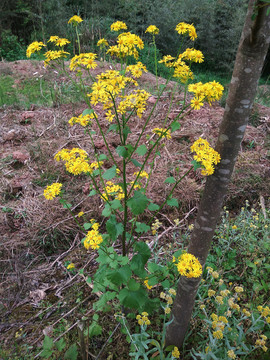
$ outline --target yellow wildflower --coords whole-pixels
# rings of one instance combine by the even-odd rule
[[[74,263],[70,263],[67,267],[67,270],[71,270],[75,268],[75,267]]]
[[[227,353],[228,357],[231,359],[236,359],[236,353],[235,355],[234,350],[230,349],[232,350],[228,350]]]
[[[60,183],[54,183],[51,185],[47,186],[45,190],[44,191],[44,196],[47,200],[51,200],[55,198],[56,196],[60,194],[62,186],[62,184]]]
[[[159,29],[154,25],[149,25],[145,32],[146,34],[147,32],[151,34],[156,35],[159,33]]]
[[[84,213],[82,210],[81,212],[79,212],[77,216],[80,217],[81,217],[85,214]]]
[[[45,43],[36,41],[32,43],[27,47],[26,54],[29,59],[33,53],[40,51],[42,47],[45,47]]]
[[[214,173],[214,164],[217,165],[220,161],[220,155],[214,149],[210,147],[209,143],[205,140],[201,138],[199,138],[199,139],[195,141],[193,145],[191,147],[191,151],[196,153],[197,154],[193,156],[195,160],[201,164],[203,168],[201,172],[203,176],[204,175],[210,175]],[[215,277],[212,272],[212,276],[216,278],[219,276]],[[218,275],[217,271],[214,275]]]
[[[114,31],[127,30],[127,26],[124,22],[120,21],[117,21],[113,23],[110,28],[111,28],[111,31]]]
[[[68,24],[73,24],[71,25],[76,26],[83,21],[81,17],[77,15],[75,15],[69,19]]]
[[[198,259],[193,255],[188,253],[183,253],[178,259],[178,263],[176,264],[178,271],[180,275],[185,276],[189,278],[198,277],[200,277],[202,273],[202,267]]]
[[[174,347],[173,352],[172,350],[172,355],[173,357],[178,359],[179,357],[180,359],[180,353],[177,347]]]
[[[159,128],[155,128],[151,131],[154,133],[158,135],[159,137],[164,138],[171,139],[171,133],[169,129]]]

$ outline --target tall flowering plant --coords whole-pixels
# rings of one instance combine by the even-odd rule
[[[90,71],[98,66],[96,61],[97,55],[93,53],[80,53],[71,58],[68,73],[64,59],[68,54],[63,48],[70,41],[52,35],[49,40],[57,49],[45,52],[45,65],[59,65],[70,79],[77,84],[87,105],[86,109],[80,115],[69,120],[69,126],[82,126],[89,137],[94,149],[94,138],[93,123],[96,123],[106,149],[103,153],[92,153],[80,148],[67,148],[59,150],[54,159],[63,163],[67,172],[75,176],[84,175],[90,179],[90,196],[99,197],[103,207],[104,227],[96,219],[86,220],[82,227],[77,219],[84,214],[74,214],[65,200],[62,184],[56,183],[49,185],[44,191],[45,198],[51,202],[58,195],[60,200],[71,213],[77,223],[85,233],[82,244],[88,252],[96,252],[98,267],[93,277],[86,280],[92,284],[93,292],[99,294],[99,299],[94,306],[97,310],[104,310],[112,300],[123,308],[134,308],[140,312],[151,311],[159,306],[161,301],[151,295],[152,286],[161,286],[166,292],[171,286],[170,282],[175,282],[178,276],[201,277],[202,267],[199,261],[191,254],[179,252],[167,263],[159,263],[151,257],[151,249],[141,238],[151,232],[155,235],[159,226],[156,217],[165,205],[178,207],[178,201],[173,196],[173,191],[183,178],[194,169],[201,168],[203,175],[211,175],[214,171],[214,167],[220,160],[219,154],[213,150],[205,139],[198,139],[190,148],[196,154],[190,168],[178,178],[168,177],[164,182],[171,185],[171,191],[161,204],[156,204],[147,194],[147,189],[151,180],[155,159],[165,142],[171,140],[171,134],[180,127],[179,121],[185,110],[189,108],[197,110],[206,102],[210,103],[221,98],[223,87],[217,82],[191,84],[193,74],[190,68],[192,62],[203,62],[203,54],[193,48],[180,52],[176,58],[169,55],[164,57],[161,62],[171,69],[173,77],[185,84],[185,97],[182,109],[174,120],[169,122],[168,113],[159,127],[152,130],[153,135],[150,139],[146,137],[146,127],[151,123],[151,118],[164,89],[159,92],[157,100],[147,116],[146,113],[150,93],[140,88],[137,81],[147,69],[138,59],[140,50],[145,46],[140,37],[127,31],[126,23],[118,21],[111,25],[111,30],[118,33],[116,43],[110,47],[107,39],[101,39],[98,45],[103,47],[111,57],[118,59],[121,64],[121,70],[112,69],[104,72],[94,78]],[[175,30],[182,36],[189,36],[191,40],[195,40],[197,36],[194,26],[186,23],[179,23]],[[27,56],[42,49],[46,44],[36,42],[28,46]],[[133,135],[129,124],[136,118],[140,119],[141,131]],[[112,150],[107,140],[110,133],[118,137],[118,146]],[[153,36],[153,43],[159,31],[155,25],[150,25],[146,31]],[[82,19],[75,15],[69,21],[76,29]],[[142,215],[146,211],[153,213],[149,222],[142,222]],[[136,65],[128,65],[128,60],[131,56],[137,60]],[[106,133],[101,123],[104,116],[107,121]],[[190,101],[186,96],[187,92],[195,95]],[[92,81],[90,89],[86,85],[86,79]],[[111,163],[109,169],[104,166],[104,161]],[[76,73],[77,83],[69,73]],[[174,349],[174,357],[178,357],[178,350]],[[121,253],[115,248],[121,244]],[[103,110],[98,113],[97,106]]]

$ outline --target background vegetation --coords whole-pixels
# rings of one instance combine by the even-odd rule
[[[148,25],[155,24],[160,30],[160,34],[157,38],[157,44],[161,55],[166,54],[176,55],[178,48],[178,34],[171,30],[181,21],[196,24],[198,39],[196,43],[196,48],[201,50],[205,56],[204,70],[220,71],[226,73],[230,73],[233,67],[233,63],[243,24],[247,6],[247,0],[187,0],[183,1],[161,0],[69,0],[2,0],[0,4],[0,57],[9,61],[25,58],[26,45],[35,40],[44,41],[54,34],[72,39],[71,30],[66,21],[75,14],[79,14],[84,20],[81,27],[81,41],[83,51],[93,50],[98,39],[105,37],[113,40],[108,26],[115,20],[121,20],[127,23],[130,31],[134,32],[149,41],[149,36],[145,35],[145,30]],[[270,74],[270,53],[268,53],[263,72],[264,77]]]

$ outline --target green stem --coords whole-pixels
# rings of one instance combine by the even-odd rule
[[[79,35],[78,31],[77,26],[75,27],[77,38],[78,45],[79,55],[81,53],[80,48],[80,42]]]

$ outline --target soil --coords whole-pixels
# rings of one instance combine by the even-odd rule
[[[54,156],[61,148],[82,147],[92,156],[97,152],[104,152],[102,139],[95,124],[94,148],[80,126],[70,127],[67,122],[73,116],[78,116],[86,107],[84,102],[77,103],[59,104],[51,108],[33,106],[27,111],[12,106],[0,108],[1,121],[0,125],[1,171],[0,187],[1,197],[0,228],[1,238],[1,258],[0,263],[1,281],[0,294],[1,298],[0,309],[1,322],[0,329],[0,339],[4,348],[16,354],[14,338],[20,330],[23,335],[17,336],[19,345],[27,344],[35,349],[40,346],[45,334],[52,335],[55,339],[60,325],[63,332],[68,330],[71,324],[76,324],[79,314],[92,315],[91,304],[93,297],[82,275],[67,273],[65,263],[70,260],[75,263],[77,268],[84,267],[86,272],[91,274],[95,265],[94,256],[90,256],[82,248],[80,242],[83,235],[70,216],[56,201],[48,202],[43,195],[44,187],[53,182],[58,181],[64,183],[66,197],[72,202],[73,210],[77,212],[84,211],[88,218],[95,218],[101,221],[102,200],[89,197],[89,183],[84,176],[75,178],[68,175],[61,164],[55,162]],[[226,201],[226,206],[236,213],[247,199],[252,205],[259,201],[260,196],[268,200],[270,184],[270,108],[255,103],[252,117],[245,134]],[[171,184],[162,185],[168,176],[179,176],[189,169],[192,158],[189,147],[199,137],[206,138],[213,146],[217,136],[224,109],[217,103],[212,106],[206,105],[198,111],[187,112],[181,121],[181,126],[164,145],[154,163],[152,181],[147,194],[156,203],[161,204],[165,195],[169,193]],[[174,196],[179,199],[179,208],[164,208],[159,217],[165,230],[176,218],[183,219],[180,227],[180,231],[193,222],[205,181],[199,172],[193,172],[176,188]],[[51,81],[51,70],[44,68],[41,62],[23,60],[9,63],[0,62],[0,74],[11,75],[14,79],[14,85],[19,87],[21,80],[41,77]],[[162,126],[162,122],[167,114],[170,122],[181,112],[182,93],[177,92],[170,107],[170,100],[173,85],[170,81],[153,113],[151,122],[146,129],[147,134],[152,137],[151,129]],[[140,80],[140,85],[150,92],[155,88],[156,78],[147,72]],[[131,138],[141,132],[141,119],[134,119],[131,124]],[[110,132],[107,140],[112,151],[118,146],[118,138]],[[103,321],[112,332],[117,324],[107,314]],[[97,354],[101,349],[106,339],[92,343],[93,351]],[[157,97],[153,95],[149,99],[149,108],[144,116],[148,115]],[[96,73],[110,68],[109,64],[102,63]],[[111,350],[109,343],[106,350],[100,359],[107,358]],[[66,80],[56,72],[53,79],[58,82]],[[94,108],[101,119],[104,113],[98,105]],[[108,122],[104,119],[100,124],[105,132],[108,128]],[[128,170],[128,178],[137,170],[135,166]],[[122,334],[118,329],[116,333],[120,344]],[[171,242],[173,238],[164,236],[165,242]],[[112,165],[107,160],[104,166],[108,168]],[[121,345],[117,350],[123,356]],[[165,79],[159,79],[160,84],[165,83]]]

